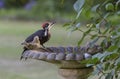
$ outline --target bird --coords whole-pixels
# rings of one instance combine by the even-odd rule
[[[24,47],[28,49],[29,50],[38,50],[42,52],[49,52],[53,51],[47,48],[43,48],[40,44],[39,37],[37,36],[35,36],[32,42],[29,43],[25,42],[21,44],[25,46]]]
[[[39,30],[35,32],[26,38],[24,42],[20,44],[29,43],[31,43],[34,39],[37,35],[38,36],[40,45],[44,48],[46,47],[43,45],[43,44],[47,42],[50,38],[51,37],[50,30],[52,27],[56,22],[46,22],[42,24],[42,29]],[[27,50],[28,50],[28,48],[24,46],[23,49],[22,55],[21,54],[20,60],[24,57],[22,56],[24,52]]]

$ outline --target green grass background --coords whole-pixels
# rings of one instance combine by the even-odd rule
[[[5,20],[7,21],[0,20],[0,79],[61,79],[61,78],[58,74],[57,70],[57,66],[56,66],[52,64],[41,61],[30,59],[26,61],[21,61],[19,60],[22,50],[21,42],[23,42],[25,38],[31,34],[32,33],[39,29],[41,29],[41,23],[39,22],[23,22],[13,21]],[[51,31],[52,35],[50,40],[44,45],[47,46],[73,46],[77,45],[77,43],[79,39],[81,36],[80,32],[76,32],[72,33],[69,37],[68,32],[70,31],[66,31],[66,29],[62,27],[62,24],[56,24],[52,29]]]

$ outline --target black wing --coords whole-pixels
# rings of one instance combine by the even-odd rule
[[[44,37],[44,30],[39,30],[37,31],[29,36],[30,37],[28,37],[24,40],[29,43],[30,41],[31,43],[36,35],[37,37],[38,35],[39,39],[43,39],[41,38]]]

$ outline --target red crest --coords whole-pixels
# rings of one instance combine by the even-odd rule
[[[49,25],[49,22],[46,22],[42,24],[43,29],[46,25]]]

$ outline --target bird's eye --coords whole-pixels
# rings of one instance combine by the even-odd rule
[[[48,27],[49,24],[46,24],[45,27]]]

